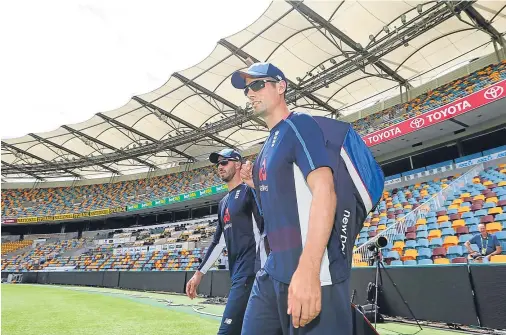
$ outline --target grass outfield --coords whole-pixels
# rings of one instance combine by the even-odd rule
[[[184,296],[97,288],[61,286],[1,284],[2,319],[1,328],[2,334],[15,335],[37,334],[42,335],[137,335],[142,334],[159,335],[181,335],[216,334],[220,321],[219,317],[199,314],[192,309],[191,304],[201,305],[202,298],[192,301]],[[412,326],[391,323],[378,325],[378,329],[381,335],[415,334],[418,328]],[[204,305],[202,312],[221,315],[225,307],[213,305]],[[439,335],[456,334],[453,332],[425,328],[419,335]],[[168,306],[165,300],[169,300],[173,303],[185,306]]]

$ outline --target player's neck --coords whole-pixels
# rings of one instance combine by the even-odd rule
[[[230,191],[232,190],[242,183],[242,178],[241,180],[240,175],[236,175],[231,181],[227,182],[228,190]]]
[[[278,124],[278,123],[287,118],[290,113],[289,109],[285,103],[282,103],[273,110],[269,112],[264,114],[264,119],[266,123],[269,130],[270,130]]]

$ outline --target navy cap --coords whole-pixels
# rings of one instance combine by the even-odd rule
[[[242,162],[242,158],[240,154],[236,151],[232,149],[224,149],[219,152],[214,152],[210,154],[209,158],[210,162],[214,164],[218,163],[219,157],[222,157],[228,159],[235,159]]]
[[[254,63],[245,71],[236,71],[232,74],[231,81],[233,86],[238,89],[244,89],[246,86],[245,77],[254,78],[259,78],[270,77],[278,80],[279,81],[284,80],[286,83],[286,78],[282,71],[271,63]]]

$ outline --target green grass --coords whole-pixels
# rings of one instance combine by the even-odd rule
[[[196,299],[192,301],[185,296],[85,287],[29,285],[12,285],[1,285],[2,310],[2,334],[15,335],[35,334],[40,335],[133,335],[146,334],[155,335],[216,334],[220,321],[219,317],[199,314],[192,309],[191,305],[199,305],[203,299]],[[418,329],[410,325],[388,324],[378,324],[378,331],[383,335],[414,334]],[[204,305],[203,312],[221,315],[225,306]],[[451,332],[426,328],[418,335],[442,335],[455,334]],[[172,304],[185,305],[170,307],[159,299],[171,300]]]

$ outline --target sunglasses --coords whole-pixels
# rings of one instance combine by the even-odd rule
[[[228,165],[229,161],[232,161],[236,162],[239,160],[235,159],[223,159],[225,160],[220,160],[220,161],[216,163],[217,168],[219,165],[224,166]]]
[[[247,95],[250,89],[255,92],[257,92],[265,87],[265,84],[269,82],[273,83],[277,83],[279,82],[275,80],[264,79],[260,80],[257,80],[253,81],[244,88],[244,94]]]

